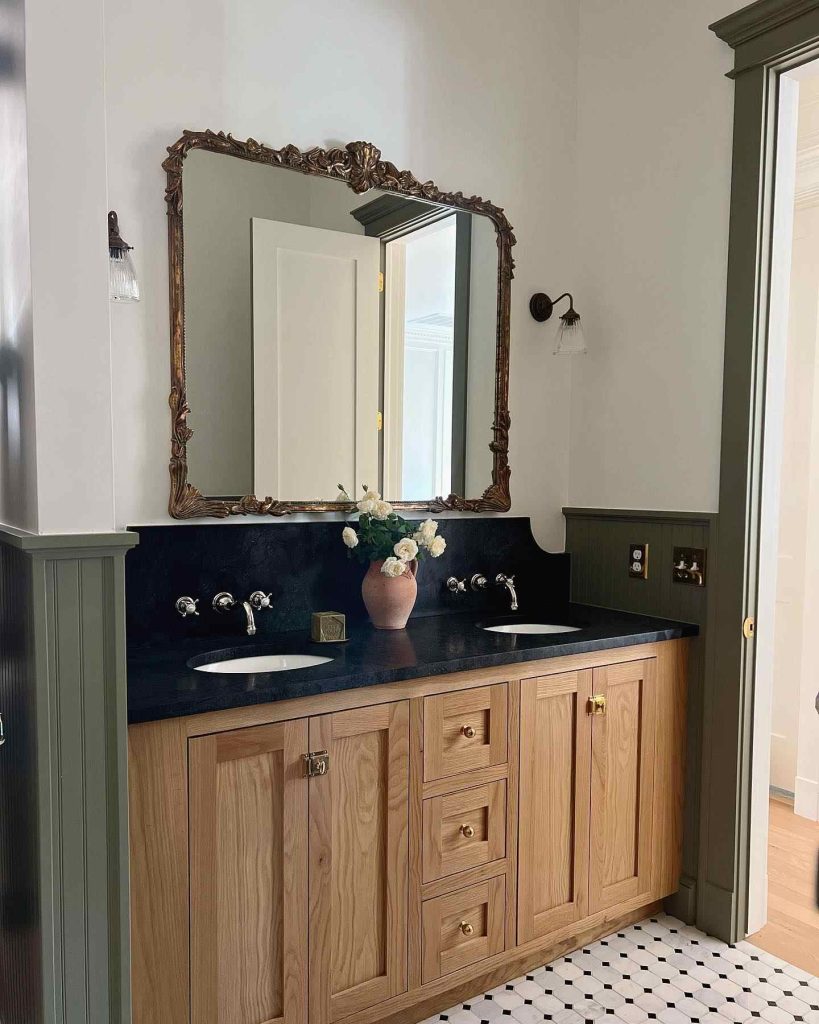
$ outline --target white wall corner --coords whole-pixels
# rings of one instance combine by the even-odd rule
[[[794,813],[814,821],[819,821],[819,781],[804,778],[797,775],[795,786]]]

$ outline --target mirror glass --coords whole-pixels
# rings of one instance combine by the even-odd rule
[[[358,195],[344,182],[195,149],[184,160],[184,277],[185,369],[194,438],[187,451],[189,477],[204,494],[215,497],[268,496],[285,501],[337,501],[340,483],[355,497],[363,484],[378,489],[390,501],[426,501],[448,495],[480,496],[492,483],[492,429],[495,407],[499,256],[495,225],[486,217],[376,189]]]

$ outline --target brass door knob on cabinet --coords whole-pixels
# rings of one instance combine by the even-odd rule
[[[601,694],[596,694],[589,698],[587,706],[587,713],[590,715],[604,715],[606,712],[607,700],[605,695]]]
[[[464,725],[461,729],[461,733],[468,739],[474,738],[476,734],[476,731],[474,727],[470,725]]]
[[[469,936],[473,934],[474,930],[473,925],[466,921],[462,921],[460,924],[460,930],[465,936]]]
[[[475,833],[474,827],[469,824],[462,824],[460,828],[461,834],[466,838],[470,838],[474,837]]]

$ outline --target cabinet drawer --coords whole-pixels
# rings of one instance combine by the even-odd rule
[[[428,799],[423,803],[423,881],[428,882],[505,857],[506,806],[506,781],[499,782]]]
[[[504,763],[507,759],[507,687],[505,683],[470,690],[425,697],[424,714],[424,780],[428,781]]]
[[[465,889],[426,901],[423,905],[423,963],[422,980],[425,984],[504,950],[505,876],[501,875]]]

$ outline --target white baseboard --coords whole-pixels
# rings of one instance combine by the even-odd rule
[[[819,821],[819,782],[797,776],[795,783],[794,813],[814,821]]]

